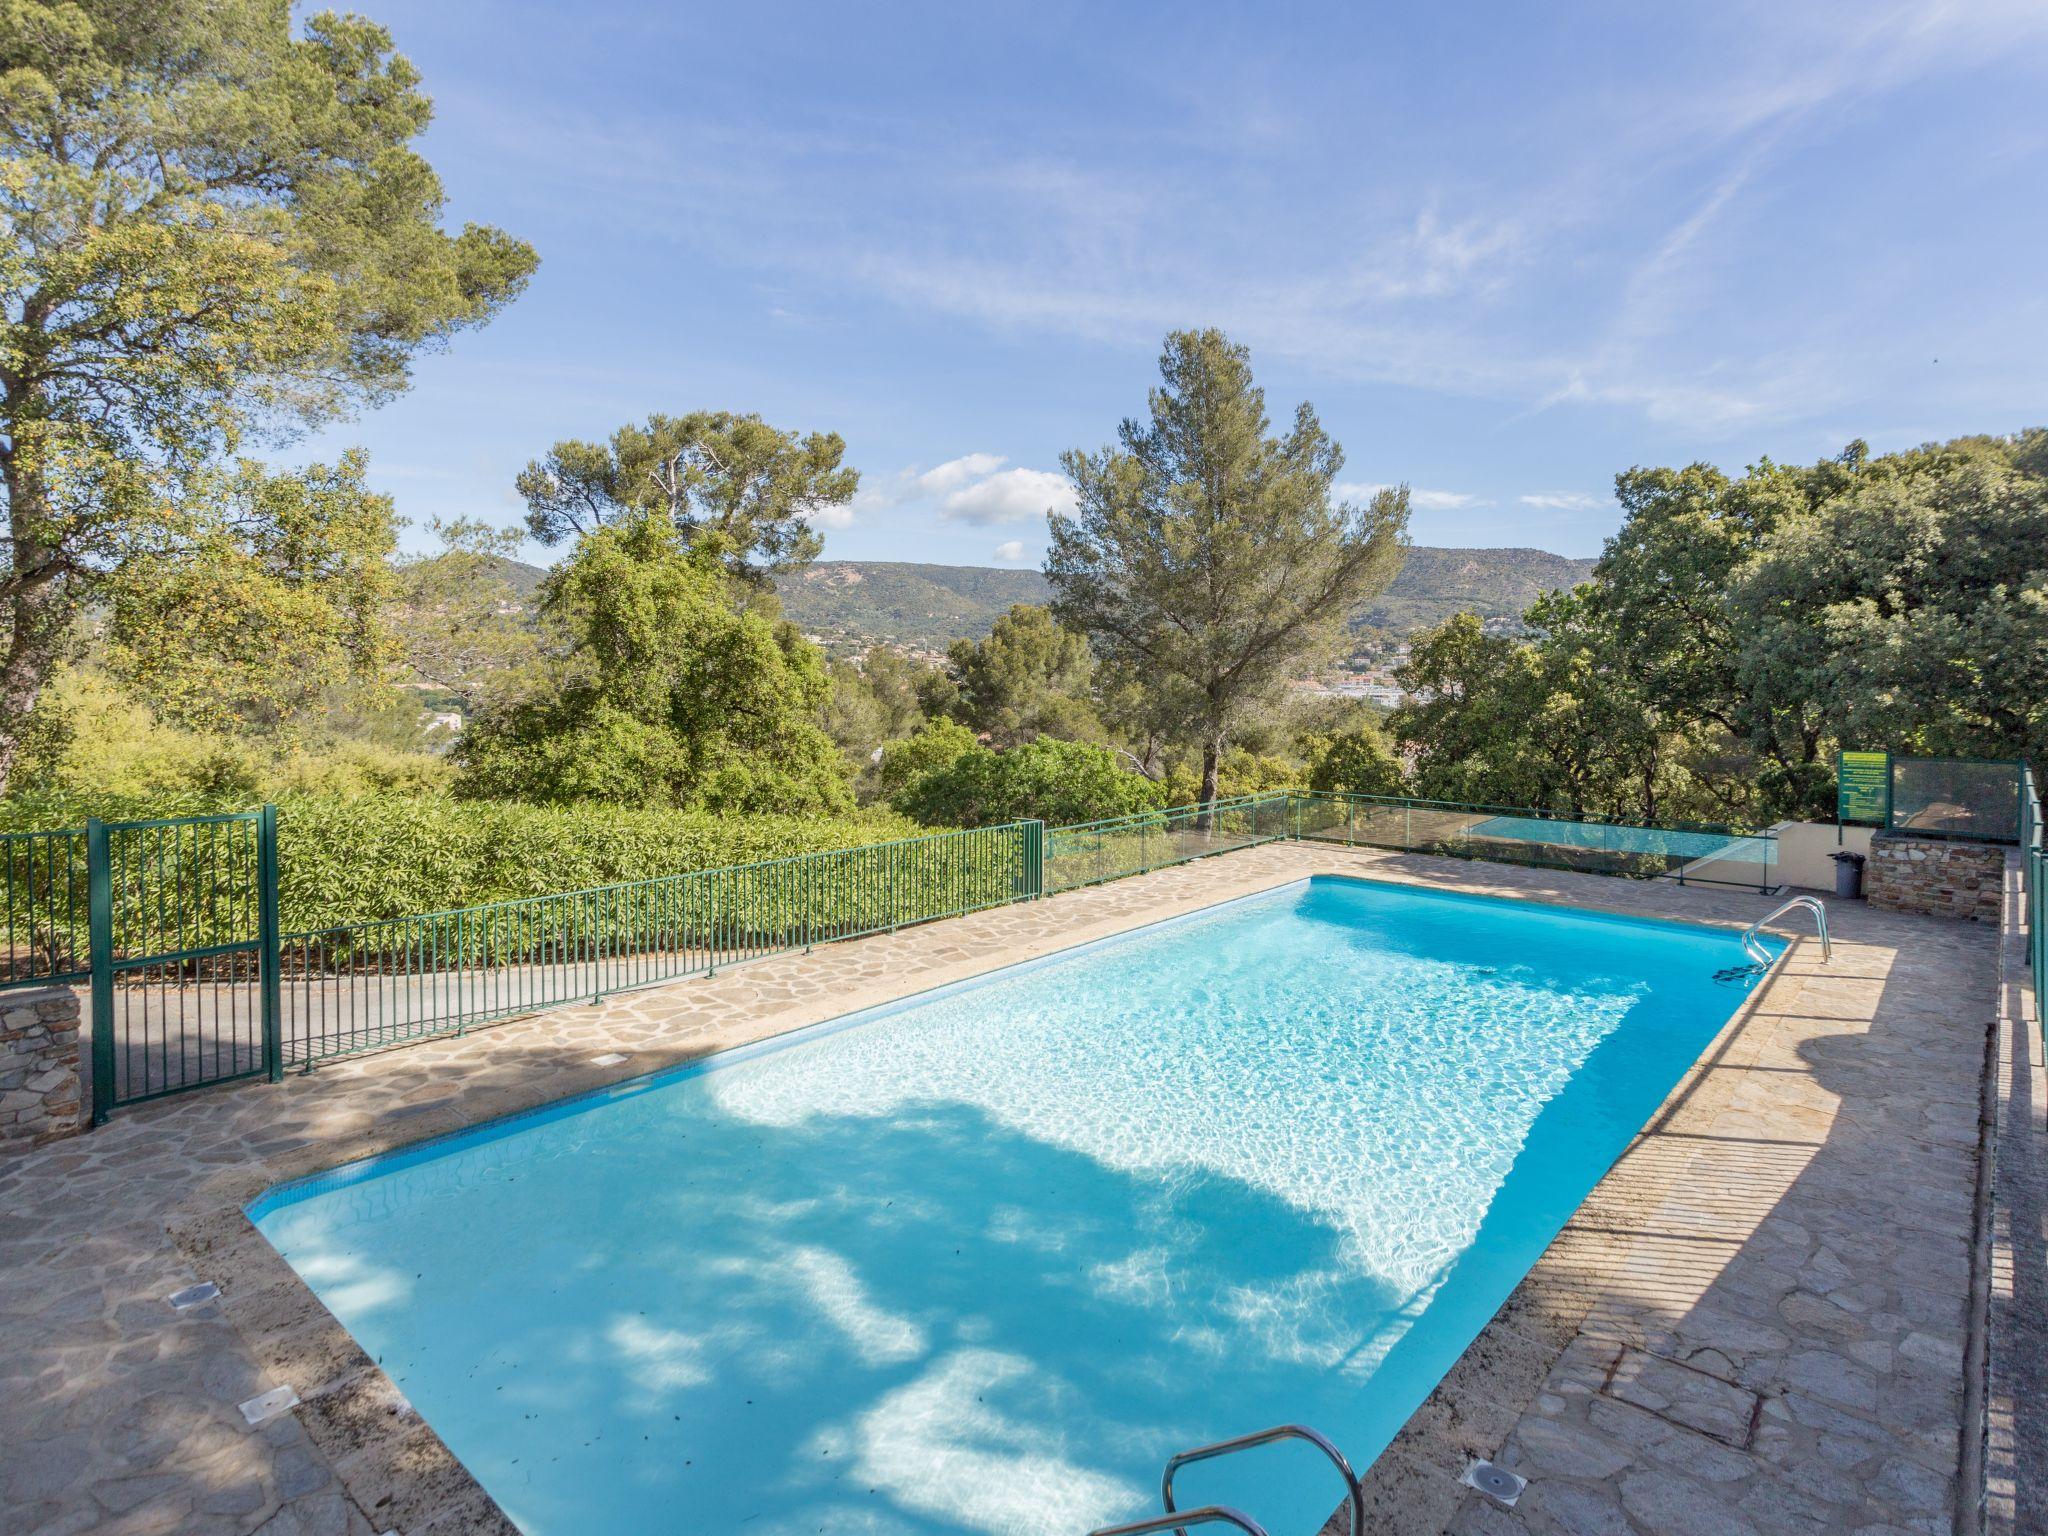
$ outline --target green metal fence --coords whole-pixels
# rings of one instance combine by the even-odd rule
[[[285,1061],[300,1066],[361,1050],[462,1030],[478,1023],[716,970],[723,966],[1006,904],[1038,895],[1042,879],[1042,825],[1036,821],[952,832],[387,921],[288,935],[282,945]]]
[[[81,830],[0,835],[9,959],[0,987],[91,982],[94,1114],[215,1083],[270,1076],[358,1051],[460,1031],[476,1024],[715,970],[722,966],[1087,886],[1284,838],[1325,840],[1635,876],[1668,875],[1704,883],[1770,884],[1774,849],[1768,836],[1566,817],[1527,809],[1283,790],[1052,829],[1030,820],[442,912],[279,934],[275,811],[91,825]]]
[[[1287,790],[1265,793],[1045,830],[1044,893],[1050,895],[1293,835],[1293,794]]]
[[[121,1107],[224,1082],[267,1076],[360,1050],[454,1032],[496,1018],[576,1002],[756,958],[1029,899],[1043,891],[1043,825],[1035,821],[957,831],[438,913],[279,934],[276,812],[270,806],[251,813],[115,823],[94,821],[82,829],[0,835],[8,963],[0,987],[90,984],[92,1109],[96,1124]]]
[[[2048,858],[2044,858],[2042,809],[2039,786],[2029,767],[2023,767],[2019,811],[2019,839],[2022,865],[2024,910],[2027,924],[2028,960],[2035,1002],[2035,1016],[2048,1039],[2048,1008],[2043,1007],[2044,981],[2048,981]]]
[[[4,861],[4,886],[5,960],[0,969],[0,987],[69,983],[87,979],[87,943],[88,874],[87,835],[84,829],[0,833],[0,861]]]
[[[116,823],[92,821],[87,826],[88,948],[92,1017],[92,1097],[94,1122],[102,1124],[114,1108],[256,1075],[280,1076],[275,810],[239,814]]]

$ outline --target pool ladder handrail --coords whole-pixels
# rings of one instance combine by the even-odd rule
[[[1760,936],[1764,927],[1786,913],[1798,908],[1809,910],[1814,916],[1824,962],[1830,960],[1832,952],[1825,907],[1820,898],[1808,895],[1801,895],[1789,899],[1744,930],[1741,940],[1743,948],[1759,966],[1768,966],[1775,957],[1762,943]]]
[[[1351,1536],[1364,1536],[1364,1503],[1362,1485],[1347,1458],[1326,1436],[1304,1424],[1286,1424],[1183,1451],[1169,1459],[1162,1474],[1161,1492],[1165,1515],[1093,1531],[1089,1536],[1140,1536],[1144,1533],[1172,1530],[1184,1536],[1183,1527],[1200,1523],[1231,1523],[1254,1536],[1266,1536],[1261,1526],[1233,1508],[1214,1505],[1184,1512],[1176,1511],[1173,1487],[1176,1471],[1188,1465],[1287,1439],[1303,1440],[1319,1449],[1337,1468],[1345,1484]]]
[[[1151,1533],[1174,1531],[1179,1536],[1185,1526],[1222,1524],[1231,1526],[1248,1536],[1269,1536],[1264,1527],[1251,1517],[1229,1506],[1213,1505],[1185,1511],[1143,1518],[1137,1521],[1097,1530],[1090,1536],[1147,1536]]]

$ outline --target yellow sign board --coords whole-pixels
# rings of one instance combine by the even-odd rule
[[[1881,751],[1843,751],[1838,754],[1838,821],[1883,826],[1889,823],[1891,803],[1891,774],[1889,753]]]

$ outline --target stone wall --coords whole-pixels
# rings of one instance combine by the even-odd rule
[[[79,1059],[80,1017],[78,994],[69,988],[52,987],[0,992],[0,1153],[24,1150],[82,1130]]]
[[[2002,846],[1977,842],[1919,837],[1884,831],[1872,839],[1865,875],[1865,894],[1872,906],[1897,911],[1966,918],[1995,924],[2001,920],[2002,887],[2006,853]]]

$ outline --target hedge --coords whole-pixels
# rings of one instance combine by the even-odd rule
[[[752,816],[592,806],[559,807],[395,794],[352,797],[289,796],[278,799],[280,922],[287,933],[388,919],[882,841],[918,834],[925,828],[881,810],[832,817]],[[250,808],[212,803],[205,795],[153,796],[145,805],[114,798],[24,794],[0,802],[0,831],[81,827],[90,814],[110,820],[162,818]]]

